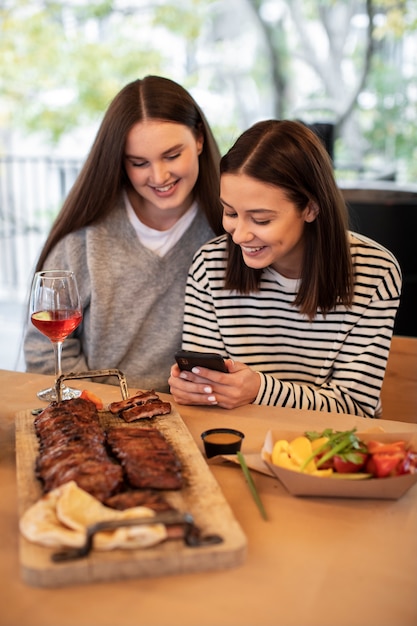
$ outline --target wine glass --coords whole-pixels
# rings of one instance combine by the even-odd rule
[[[31,289],[30,304],[31,321],[38,330],[49,338],[53,345],[55,361],[55,376],[57,380],[62,373],[61,360],[63,342],[78,326],[83,318],[75,275],[72,271],[62,270],[48,270],[35,273]],[[36,396],[45,401],[53,401],[57,399],[55,386],[38,392]],[[77,397],[82,393],[78,390],[65,386],[62,390],[62,400]]]

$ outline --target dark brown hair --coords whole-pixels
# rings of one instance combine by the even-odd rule
[[[123,188],[127,188],[130,184],[124,168],[124,154],[126,138],[131,128],[136,124],[146,119],[153,119],[174,122],[190,127],[196,138],[201,134],[204,140],[203,149],[199,157],[199,173],[194,190],[195,197],[215,234],[223,233],[221,221],[222,211],[218,193],[220,152],[211,130],[203,112],[189,93],[180,85],[169,79],[156,76],[148,76],[129,83],[115,96],[105,114],[90,152],[82,169],[64,203],[54,223],[38,260],[36,271],[42,269],[45,260],[52,249],[65,235],[101,219],[112,210]]]
[[[320,310],[325,315],[339,304],[351,306],[353,294],[352,263],[348,239],[348,215],[345,203],[334,177],[332,163],[325,148],[318,137],[302,123],[285,120],[267,120],[256,124],[244,132],[221,160],[220,174],[243,174],[259,181],[279,187],[290,201],[302,212],[310,202],[318,206],[318,216],[310,223],[305,222],[304,235],[305,245],[300,288],[293,304],[312,320]],[[228,260],[225,287],[243,293],[259,290],[262,271],[248,267],[244,262],[240,247],[235,244],[229,234],[228,241]]]

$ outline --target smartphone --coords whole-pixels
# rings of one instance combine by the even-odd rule
[[[205,353],[194,351],[180,350],[175,353],[176,361],[180,369],[190,371],[195,367],[204,367],[210,369],[227,373],[228,371],[223,358],[218,353]]]

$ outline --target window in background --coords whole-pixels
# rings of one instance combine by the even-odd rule
[[[1,325],[7,334],[7,320],[13,319],[21,327],[20,313],[35,259],[51,224],[93,140],[98,123],[111,98],[127,82],[150,73],[166,75],[187,87],[204,109],[224,152],[242,131],[256,121],[270,117],[300,119],[325,135],[339,180],[389,180],[404,185],[417,180],[417,7],[415,2],[322,0],[189,0],[177,1],[139,0],[83,0],[48,2],[44,0],[5,0],[0,7],[0,305],[18,302],[19,312],[1,314]]]

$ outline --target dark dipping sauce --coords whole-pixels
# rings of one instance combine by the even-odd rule
[[[241,432],[233,429],[225,428],[217,428],[215,429],[211,429],[203,432],[201,436],[203,440],[207,458],[222,454],[233,454],[240,450],[244,434]]]

